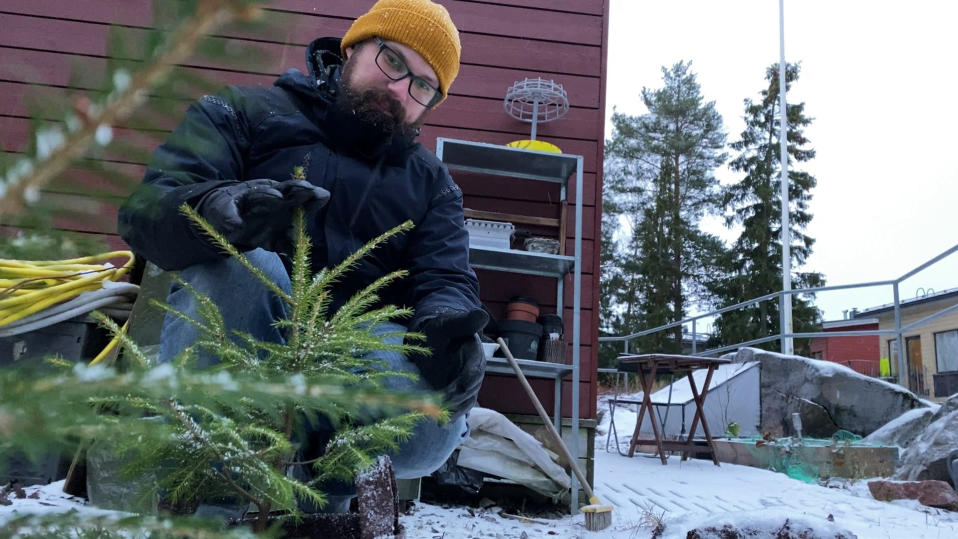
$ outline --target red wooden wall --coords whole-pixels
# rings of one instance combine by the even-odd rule
[[[437,136],[496,143],[528,138],[530,124],[518,122],[503,112],[502,99],[514,81],[540,76],[563,84],[572,108],[564,119],[539,126],[538,138],[557,144],[565,153],[584,155],[582,309],[580,415],[595,417],[597,318],[599,208],[603,151],[608,0],[442,0],[459,28],[463,46],[462,67],[448,100],[432,113],[419,141],[434,150]],[[79,90],[97,90],[107,69],[107,45],[111,31],[127,35],[131,44],[148,28],[165,26],[153,17],[150,0],[2,0],[0,10],[0,150],[21,153],[28,147],[30,112],[24,98],[59,98]],[[214,61],[194,59],[176,69],[203,74],[225,84],[271,85],[276,75],[291,67],[304,70],[304,45],[317,36],[341,36],[354,18],[368,9],[375,0],[275,0],[267,5],[268,30],[235,26],[219,30],[214,41],[225,40],[236,54]],[[59,181],[45,189],[44,196],[102,217],[94,220],[58,219],[58,227],[103,236],[112,246],[123,246],[115,234],[116,207],[130,186],[110,186],[80,163],[63,175],[72,181]],[[467,208],[549,217],[558,217],[558,189],[534,183],[456,173],[455,178],[464,190]],[[506,299],[517,294],[554,299],[555,281],[480,271],[482,298],[496,314],[502,312]],[[136,115],[115,128],[115,138],[147,151],[155,147],[175,124],[175,119]],[[504,412],[534,412],[511,377],[489,375],[479,402]],[[110,150],[92,157],[113,170],[139,178],[145,160],[129,151]],[[572,276],[566,279],[565,317],[567,332],[571,331]],[[533,381],[546,408],[552,407],[552,383]],[[570,413],[571,384],[565,382],[565,416]],[[94,188],[111,196],[95,201],[87,195]],[[63,117],[58,111],[40,109],[47,120]],[[143,57],[134,47],[126,56],[134,61]],[[567,253],[573,253],[571,223],[567,239]],[[545,301],[543,312],[555,312],[555,302]],[[577,199],[573,180],[570,184],[570,203]],[[256,46],[256,55],[241,52],[248,46]],[[574,205],[567,208],[572,223]]]
[[[879,376],[880,340],[878,336],[871,336],[821,337],[815,337],[811,339],[809,346],[813,356],[824,360],[836,362],[848,366],[858,372],[870,376]],[[823,331],[864,331],[879,330],[878,322],[856,324],[842,324],[835,327],[825,327]]]

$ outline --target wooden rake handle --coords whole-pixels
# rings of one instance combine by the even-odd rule
[[[598,500],[587,480],[565,445],[560,435],[552,423],[552,419],[548,415],[527,380],[504,340],[500,337],[497,341],[507,360],[514,370],[520,382],[557,445],[561,455],[571,468],[590,500],[590,504],[597,504]],[[578,437],[578,432],[573,434]],[[579,403],[573,403],[574,407]]]

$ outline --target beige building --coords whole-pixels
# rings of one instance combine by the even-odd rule
[[[942,312],[938,317],[921,323],[902,333],[908,388],[919,396],[942,400],[958,391],[958,289],[952,289],[902,301],[900,307],[902,328]],[[884,305],[856,313],[855,318],[878,318],[880,330],[895,330],[895,314],[893,305]],[[880,340],[880,358],[890,358],[891,377],[898,378],[898,350],[895,335],[881,335]]]

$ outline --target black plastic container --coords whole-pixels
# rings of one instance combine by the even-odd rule
[[[498,325],[499,336],[503,339],[515,358],[521,359],[536,360],[538,355],[539,343],[543,330],[541,324],[517,320],[499,320]],[[504,356],[500,350],[496,355]]]
[[[543,337],[548,338],[550,334],[557,334],[560,338],[563,334],[564,330],[564,326],[562,318],[555,314],[546,314],[539,317],[537,321],[539,324],[543,326]]]

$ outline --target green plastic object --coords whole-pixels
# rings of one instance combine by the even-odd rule
[[[818,479],[817,469],[813,466],[805,464],[789,464],[785,470],[785,475],[791,478],[805,482],[810,484],[817,483]]]
[[[888,357],[880,358],[879,365],[880,377],[886,378],[891,376],[890,361]]]
[[[840,429],[834,433],[831,438],[843,442],[855,442],[861,440],[862,436],[853,433],[844,429]]]

